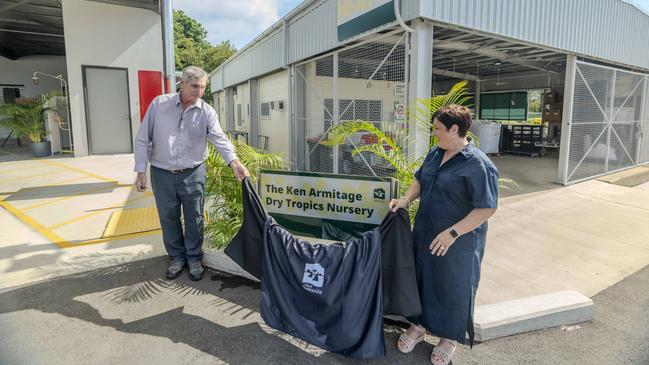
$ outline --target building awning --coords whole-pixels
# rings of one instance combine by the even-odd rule
[[[12,60],[31,55],[65,55],[65,42],[64,38],[62,4],[61,0],[4,0],[0,6],[0,55]],[[159,0],[91,0],[110,4],[142,8],[159,13]]]

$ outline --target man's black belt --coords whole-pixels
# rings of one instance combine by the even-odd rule
[[[200,166],[202,165],[202,163],[193,167],[177,169],[172,170],[164,169],[154,166],[152,166],[158,169],[169,173],[174,174],[180,173],[187,172],[194,170]]]

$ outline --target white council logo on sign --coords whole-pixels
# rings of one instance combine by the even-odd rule
[[[308,291],[317,294],[322,294],[322,291],[314,288],[322,288],[324,281],[324,277],[325,271],[323,267],[317,263],[312,264],[305,264],[305,268],[303,278],[303,287]]]

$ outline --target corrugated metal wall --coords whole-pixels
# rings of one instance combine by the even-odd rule
[[[212,80],[215,84],[220,86],[219,89],[224,85],[229,86],[244,82],[256,76],[264,74],[282,67],[284,46],[284,32],[280,29],[270,35],[261,42],[246,50],[235,59],[227,64],[223,73],[223,79],[221,84],[215,83],[219,80],[215,76],[221,72],[216,72],[213,76]]]
[[[336,0],[326,0],[320,2],[306,13],[305,15],[295,19],[289,24],[289,40],[290,44],[289,55],[289,63],[293,63],[337,47],[339,43],[337,39],[337,25]]]
[[[430,7],[423,7],[423,17],[433,20],[525,41],[595,58],[616,62],[626,65],[649,69],[649,17],[632,5],[619,0],[450,0],[435,0]]]
[[[336,27],[336,0],[321,0],[314,2],[288,22],[288,38],[290,43],[288,55],[288,63],[291,64],[329,50],[338,46]],[[284,67],[285,38],[284,31],[281,26],[276,31],[223,65],[225,78],[221,81],[217,71],[211,77],[212,91],[216,91]]]
[[[405,21],[421,16],[432,20],[552,48],[611,62],[649,70],[649,17],[633,6],[620,0],[401,0],[401,12]],[[336,30],[336,0],[321,0],[313,2],[289,21],[288,26],[288,63],[295,63],[339,46]],[[283,61],[285,36],[281,27],[224,65],[224,80],[220,80],[217,74],[212,75],[212,90],[216,91],[278,69],[284,66]]]

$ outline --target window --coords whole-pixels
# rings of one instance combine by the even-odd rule
[[[264,119],[270,119],[270,106],[269,102],[263,102],[260,104],[260,108],[261,118]]]
[[[360,120],[373,122],[376,127],[380,129],[380,124],[382,120],[382,100],[369,100],[347,99],[339,99],[339,107],[340,121]],[[333,99],[325,99],[324,107],[324,131],[331,127],[333,119]]]
[[[15,103],[15,100],[23,95],[24,91],[24,85],[12,85],[8,86],[2,85],[2,93],[0,96],[0,104],[11,103]]]
[[[495,120],[527,120],[527,94],[526,90],[521,92],[487,93],[481,95],[480,119]]]
[[[238,126],[243,126],[242,113],[242,106],[241,104],[237,104],[237,122]]]

